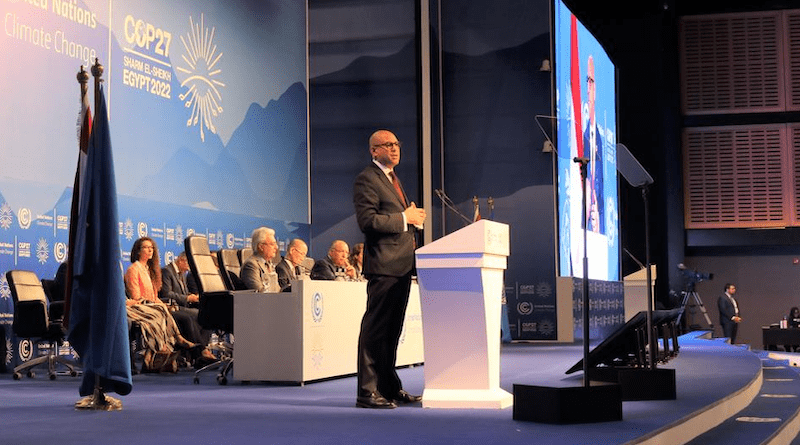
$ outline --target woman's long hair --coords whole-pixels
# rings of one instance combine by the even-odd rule
[[[364,243],[358,243],[353,246],[348,259],[350,264],[354,266],[359,268],[359,272],[364,264],[357,264],[356,257],[363,251],[364,247]]]
[[[160,291],[162,285],[162,281],[160,263],[160,258],[157,245],[150,237],[141,237],[134,242],[131,251],[131,263],[138,262],[143,241],[150,241],[153,247],[153,256],[147,261],[148,272],[156,292]]]

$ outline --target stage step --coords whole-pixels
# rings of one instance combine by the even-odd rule
[[[737,443],[768,444],[788,444],[795,440],[800,432],[800,374],[785,360],[774,360],[765,353],[760,354],[762,361],[763,382],[759,393],[749,405],[716,427],[697,437],[688,443],[692,445],[726,444]]]

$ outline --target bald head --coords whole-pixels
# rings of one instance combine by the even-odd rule
[[[395,135],[390,130],[381,129],[373,133],[369,139],[370,151],[372,158],[391,170],[400,162],[400,143]]]

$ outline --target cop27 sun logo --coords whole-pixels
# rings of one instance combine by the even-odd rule
[[[190,116],[187,122],[187,127],[194,126],[199,127],[201,140],[205,142],[205,130],[216,134],[216,128],[213,121],[223,112],[221,89],[226,85],[218,78],[222,71],[220,61],[223,54],[213,42],[216,28],[212,27],[206,27],[203,14],[201,14],[200,23],[196,24],[193,18],[189,17],[190,32],[179,37],[186,51],[182,57],[184,65],[175,68],[187,77],[180,83],[185,92],[179,96],[187,109],[191,109]]]

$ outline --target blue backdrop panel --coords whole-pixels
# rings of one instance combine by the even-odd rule
[[[0,109],[0,273],[0,321],[10,334],[13,306],[4,274],[9,269],[28,269],[45,278],[52,278],[59,264],[66,259],[70,204],[78,154],[77,127],[80,100],[76,74],[82,64],[88,68],[96,58],[103,63],[118,194],[121,261],[127,262],[133,240],[145,234],[157,241],[163,265],[183,250],[182,239],[193,232],[208,236],[212,249],[248,247],[251,230],[262,225],[274,228],[283,247],[293,236],[309,240],[310,208],[309,184],[306,3],[300,0],[245,0],[233,4],[219,0],[137,1],[90,0],[82,1],[2,2],[0,9],[6,25],[0,36],[0,60],[7,69],[0,76],[0,91],[7,105]]]

